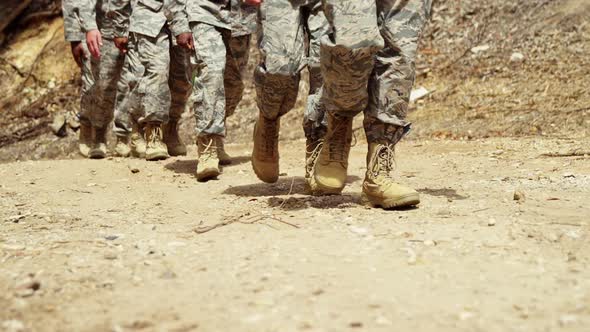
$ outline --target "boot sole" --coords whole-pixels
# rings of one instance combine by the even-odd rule
[[[196,175],[198,181],[200,182],[204,182],[213,179],[217,178],[220,174],[221,173],[218,169],[210,168],[211,169],[206,169],[200,172]]]
[[[373,207],[380,207],[384,209],[397,209],[411,207],[418,205],[420,202],[419,194],[411,194],[394,199],[371,198],[364,192],[361,199],[362,203],[369,205]]]
[[[146,160],[149,161],[155,161],[164,160],[168,158],[169,157],[167,153],[157,153],[155,154],[146,154]]]
[[[332,187],[323,185],[312,176],[311,179],[310,183],[310,187],[312,190],[312,195],[317,196],[336,195],[340,195],[345,187],[345,183],[342,187]]]
[[[263,175],[255,166],[254,161],[252,163],[252,167],[257,177],[262,181],[266,183],[276,183],[278,180],[279,176],[279,172],[277,172],[271,176],[270,177],[268,176]]]
[[[106,158],[106,153],[94,151],[90,151],[88,155],[88,158],[93,159],[102,159]]]

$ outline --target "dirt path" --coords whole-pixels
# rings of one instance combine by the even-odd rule
[[[388,212],[361,206],[359,198],[365,146],[353,147],[350,183],[343,196],[315,198],[303,195],[303,141],[282,144],[282,167],[285,174],[275,186],[259,183],[250,170],[248,146],[229,146],[237,164],[226,168],[220,180],[198,185],[191,173],[196,165],[193,158],[178,158],[159,163],[117,159],[101,161],[67,160],[0,164],[0,330],[13,331],[450,331],[590,331],[590,158],[586,157],[541,157],[543,153],[569,152],[590,146],[590,141],[496,139],[476,142],[440,141],[408,141],[401,147],[398,158],[400,179],[421,190],[423,202],[419,209]],[[229,224],[201,234],[205,227],[220,223]],[[524,193],[524,200],[514,201],[516,188]]]

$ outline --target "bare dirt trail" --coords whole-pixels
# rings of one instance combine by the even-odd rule
[[[365,145],[353,147],[349,186],[342,197],[307,197],[303,192],[303,141],[282,143],[282,179],[275,185],[261,184],[250,171],[249,146],[229,145],[235,161],[217,182],[197,183],[193,177],[194,157],[180,158],[154,163],[131,159],[38,161],[0,164],[0,330],[13,331],[511,331],[590,331],[590,164],[588,156],[544,157],[544,153],[577,152],[589,146],[590,140],[492,139],[484,141],[405,141],[398,153],[398,177],[422,192],[422,205],[417,209],[402,211],[372,210],[360,204],[359,194],[364,164]],[[516,189],[525,196],[519,201],[513,200]],[[202,233],[219,222],[227,225]]]

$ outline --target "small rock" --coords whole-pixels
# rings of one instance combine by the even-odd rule
[[[354,328],[361,328],[363,327],[363,323],[361,322],[351,322],[349,325],[349,327]]]
[[[429,247],[433,247],[437,245],[437,243],[433,240],[426,240],[423,242],[425,246]]]
[[[487,225],[490,227],[492,227],[496,225],[496,220],[494,218],[490,218],[488,221]]]
[[[5,320],[7,321],[3,321],[1,326],[3,331],[10,332],[20,332],[25,330],[25,326],[23,322],[18,320]]]
[[[363,227],[354,226],[350,226],[349,228],[353,233],[361,235],[366,235],[368,233],[368,229]]]
[[[117,253],[113,252],[108,252],[104,254],[104,258],[108,260],[114,260],[118,258],[118,257]]]
[[[485,45],[481,45],[471,48],[471,52],[475,54],[477,54],[483,52],[484,52],[490,49],[490,46],[486,44]]]
[[[472,318],[476,315],[472,312],[466,311],[459,313],[459,319],[462,321],[464,321]]]
[[[525,58],[523,54],[519,52],[514,52],[510,57],[510,61],[513,62],[522,62],[524,59]]]
[[[130,171],[134,174],[138,173],[141,171],[137,168],[131,168],[131,169]]]
[[[520,202],[524,202],[525,198],[525,194],[523,190],[518,189],[514,191],[513,198],[516,201]]]
[[[390,326],[394,324],[389,320],[386,318],[382,316],[378,316],[375,321],[376,324],[382,326]]]
[[[563,327],[572,325],[578,322],[578,317],[575,315],[569,314],[565,314],[567,315],[562,315],[559,319],[559,324]]]
[[[417,256],[415,252],[415,251],[408,247],[401,249],[406,252],[408,256],[407,262],[409,265],[413,265],[416,264],[417,260]]]
[[[6,220],[7,222],[18,223],[20,223],[18,222],[26,217],[26,215],[15,215],[13,216],[9,216]]]
[[[575,178],[575,175],[572,173],[564,173],[563,176],[565,178]]]

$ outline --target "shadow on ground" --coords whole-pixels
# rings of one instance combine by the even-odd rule
[[[261,182],[247,185],[233,186],[227,189],[223,193],[225,194],[246,197],[263,197],[283,195],[287,195],[292,194],[292,195],[299,194],[303,195],[307,194],[305,186],[305,179],[302,177],[282,177],[275,183],[270,184]],[[348,176],[347,183],[352,183],[361,179],[357,176]]]
[[[282,177],[274,184],[258,183],[231,187],[225,190],[222,194],[233,195],[243,197],[253,197],[253,199],[258,199],[255,197],[268,197],[267,202],[269,207],[278,208],[285,210],[298,210],[308,208],[320,208],[324,209],[337,208],[344,208],[361,204],[360,194],[348,194],[328,196],[310,196],[306,189],[304,177]],[[346,183],[351,183],[361,180],[356,176],[349,176]],[[289,194],[289,197],[282,198],[276,196],[285,196]]]
[[[197,168],[197,159],[192,159],[190,160],[176,160],[172,162],[165,165],[165,169],[181,174],[194,174]],[[239,156],[237,157],[232,157],[232,163],[222,168],[226,168],[250,162],[251,158],[250,156]]]
[[[431,196],[441,197],[445,197],[449,199],[458,200],[464,200],[468,198],[468,196],[464,196],[460,194],[458,194],[456,190],[451,188],[432,189],[430,188],[424,188],[422,189],[417,189],[417,191],[423,194]]]

